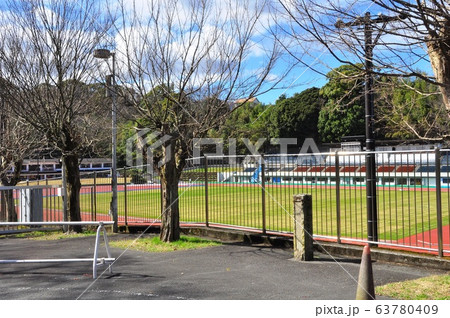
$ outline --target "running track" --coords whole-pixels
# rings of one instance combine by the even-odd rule
[[[431,230],[416,234],[390,243],[398,245],[399,246],[384,245],[380,242],[379,247],[429,253],[430,254],[437,254],[437,251],[430,251],[425,249],[438,249],[438,232],[436,228]],[[147,226],[151,225],[156,226],[160,226],[160,220],[156,220],[147,218],[140,218],[127,216],[127,226]],[[442,230],[443,242],[443,248],[448,252],[444,252],[444,256],[450,256],[450,225],[445,225]],[[127,191],[152,190],[160,189],[160,184],[148,184],[144,185],[127,185]],[[44,212],[44,217],[52,214],[51,221],[61,221],[63,217],[61,210],[48,210]],[[106,193],[111,192],[111,185],[96,185],[96,193]],[[110,221],[112,216],[98,213],[96,216],[96,221]],[[234,229],[260,232],[260,230],[242,228],[242,227],[216,225],[215,227],[223,227],[229,229]],[[84,185],[81,189],[81,194],[88,194],[92,193],[91,189],[93,186],[88,186]],[[88,221],[92,219],[91,213],[87,212],[82,212],[82,221]],[[44,189],[44,196],[52,196],[56,195],[56,189],[48,190]],[[182,183],[179,187],[203,186],[203,184],[196,184]],[[125,225],[125,220],[123,216],[119,216],[119,225]],[[359,244],[364,243],[357,243],[341,238],[342,243]],[[126,191],[124,185],[118,185],[118,192]],[[293,187],[289,185],[269,185],[269,187]],[[192,224],[182,224],[182,226],[204,226],[204,224]],[[245,184],[240,186],[252,187],[260,185]],[[408,188],[402,190],[421,190],[414,188]],[[211,184],[211,186],[222,186],[218,184]],[[415,247],[424,249],[415,249]],[[317,187],[325,187],[323,186],[314,186]],[[393,188],[385,188],[388,190]],[[324,241],[331,241],[327,239]]]

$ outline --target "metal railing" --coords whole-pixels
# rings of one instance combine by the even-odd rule
[[[210,157],[192,159],[184,173],[185,180],[194,180],[204,182],[205,204],[189,203],[190,196],[180,197],[180,207],[183,219],[190,210],[205,210],[204,221],[209,226],[243,227],[264,233],[290,234],[293,230],[293,205],[292,198],[294,194],[307,193],[313,195],[314,238],[349,243],[367,243],[367,219],[365,173],[365,152],[337,152],[335,153],[307,154],[280,156]],[[408,249],[436,253],[441,255],[450,253],[449,214],[450,159],[449,150],[438,150],[393,152],[376,152],[378,240],[373,243],[383,247]]]
[[[367,243],[367,220],[365,174],[365,152],[334,152],[315,154],[250,156],[201,157],[188,160],[179,184],[180,221],[184,224],[199,224],[207,226],[240,229],[278,235],[293,235],[293,195],[301,193],[311,194],[313,198],[313,226],[315,238],[343,243]],[[393,152],[376,152],[378,241],[372,243],[385,247],[407,249],[445,255],[450,254],[450,235],[449,231],[450,209],[450,149],[437,150]],[[161,184],[158,176],[144,167],[118,169],[118,203],[119,225],[133,226],[159,223],[162,214],[161,201]],[[83,221],[112,220],[109,213],[111,198],[111,172],[82,173],[82,185],[80,200]],[[46,186],[54,192],[44,196],[45,220],[62,220],[62,199],[59,193],[60,180],[45,180]],[[0,219],[5,220],[5,190],[0,190]]]
[[[14,186],[0,187],[0,222],[11,222],[11,225],[3,226],[0,232],[5,233],[16,231],[21,228],[12,222],[31,222],[52,221],[62,221],[63,215],[61,202],[61,192],[59,187],[50,185],[34,185],[32,186]]]

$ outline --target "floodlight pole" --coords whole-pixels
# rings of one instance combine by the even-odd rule
[[[118,215],[117,192],[117,102],[116,81],[115,66],[116,62],[115,57],[115,52],[111,52],[106,49],[98,49],[94,51],[94,58],[107,59],[112,57],[112,75],[106,79],[107,85],[107,90],[106,95],[112,97],[112,163],[111,174],[112,198],[110,207],[112,216],[114,223],[113,228],[113,232],[116,233],[118,232]]]
[[[353,21],[345,23],[340,20],[337,21],[335,25],[338,28],[360,26],[364,26],[364,35],[365,45],[364,49],[365,69],[365,122],[366,144],[366,154],[365,158],[366,172],[366,193],[367,215],[367,238],[369,242],[378,242],[377,198],[376,189],[376,171],[375,148],[374,119],[374,105],[373,82],[373,49],[386,26],[388,22],[404,19],[404,15],[393,17],[383,15],[379,15],[372,19],[370,12],[366,12],[365,17],[359,17]],[[373,25],[383,23],[383,25],[379,30],[377,37],[373,41]],[[371,243],[372,246],[376,246],[376,243]]]

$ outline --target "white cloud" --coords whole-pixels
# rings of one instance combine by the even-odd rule
[[[252,65],[252,59],[263,60],[274,44],[262,35],[262,31],[256,23],[254,29],[249,29],[247,23],[252,24],[257,7],[254,1],[228,0],[206,2],[209,6],[202,8],[196,7],[202,2],[193,2],[195,7],[189,6],[187,1],[152,1],[153,14],[144,10],[149,9],[143,1],[134,2],[139,10],[138,20],[135,24],[129,23],[121,28],[115,37],[118,63],[123,63],[127,60],[125,54],[132,59],[131,67],[136,73],[140,72],[147,77],[172,77],[175,83],[187,79],[187,83],[193,87],[208,83],[230,80],[226,78],[225,73],[231,71],[240,58],[243,62],[242,65]],[[244,55],[239,56],[240,45],[245,45]],[[131,1],[124,3],[127,9],[132,9]],[[169,5],[173,5],[178,9],[168,12]],[[159,68],[169,65],[166,69]]]

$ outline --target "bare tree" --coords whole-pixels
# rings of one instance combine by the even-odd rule
[[[133,90],[134,106],[138,116],[145,119],[145,126],[157,136],[162,150],[154,153],[155,167],[159,172],[162,184],[163,209],[161,235],[161,241],[173,241],[179,239],[180,232],[179,225],[178,183],[187,158],[192,154],[194,139],[205,137],[210,129],[223,123],[226,116],[232,112],[233,101],[239,98],[249,99],[275,85],[283,75],[274,78],[272,72],[280,56],[277,44],[266,37],[264,26],[267,16],[267,1],[212,1],[208,0],[192,1],[147,1],[144,6],[140,1],[122,1],[119,6],[121,14],[121,24],[117,26],[117,49],[118,67],[121,81]],[[260,62],[255,63],[253,58],[257,54]]]
[[[293,58],[302,63],[307,64],[320,73],[324,73],[322,66],[334,67],[335,63],[352,65],[356,67],[359,63],[362,75],[369,73],[379,78],[383,75],[404,78],[420,78],[438,85],[443,98],[443,106],[450,117],[450,7],[448,1],[436,0],[380,0],[362,1],[346,0],[342,1],[328,0],[278,0],[276,5],[278,9],[279,25],[292,41],[284,45]],[[372,67],[366,70],[365,63],[367,58]],[[309,52],[309,58],[305,57],[304,52]]]
[[[448,1],[442,0],[416,1],[394,0],[375,0],[374,4],[392,14],[401,16],[403,21],[400,25],[400,29],[398,35],[408,38],[410,44],[426,45],[426,51],[435,76],[435,81],[440,87],[444,104],[450,116],[450,5]]]
[[[97,131],[105,126],[99,121],[106,117],[94,101],[96,97],[85,83],[90,82],[94,63],[92,53],[107,30],[109,24],[103,22],[99,1],[91,0],[72,1],[64,0],[47,1],[43,0],[9,0],[4,2],[8,10],[3,14],[1,24],[0,75],[10,81],[14,87],[7,91],[6,97],[14,106],[15,116],[25,121],[44,137],[47,143],[62,153],[62,161],[67,179],[67,212],[64,220],[75,221],[81,220],[79,198],[81,185],[80,181],[79,166],[81,155],[96,141]],[[81,227],[73,227],[73,230],[80,231]]]
[[[9,103],[4,97],[4,93],[10,89],[10,84],[7,80],[0,79],[0,184],[3,186],[15,186],[20,181],[20,177],[23,160],[32,150],[38,148],[39,144],[37,136],[30,125],[14,116],[12,109],[14,106]],[[0,220],[12,222],[17,221],[17,215],[15,209],[15,204],[13,194],[13,190],[8,189],[1,191],[1,195]]]

